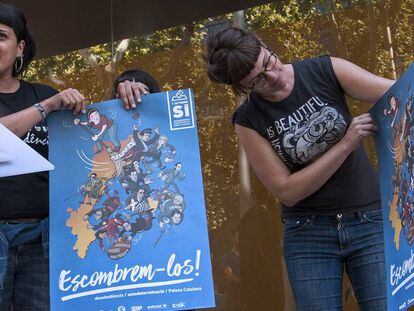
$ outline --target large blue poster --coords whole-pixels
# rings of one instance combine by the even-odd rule
[[[412,65],[408,70],[387,92],[376,104],[370,112],[379,128],[375,139],[378,157],[382,206],[384,218],[384,233],[386,256],[386,263],[388,310],[404,310],[414,304],[414,253],[413,249],[414,235],[414,106],[414,66]]]
[[[51,225],[50,254],[51,308],[55,310],[137,311],[142,310],[183,310],[214,306],[214,296],[198,140],[193,97],[190,89],[145,95],[141,104],[134,110],[126,111],[118,99],[90,105],[86,114],[74,116],[68,111],[54,113],[48,121],[50,136],[50,161],[57,167],[50,175],[50,220]]]

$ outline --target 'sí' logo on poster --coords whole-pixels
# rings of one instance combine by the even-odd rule
[[[170,130],[176,130],[192,128],[195,126],[194,121],[194,110],[190,92],[190,90],[179,90],[175,92],[167,92],[168,106],[170,126]]]

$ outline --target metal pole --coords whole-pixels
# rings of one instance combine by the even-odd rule
[[[114,38],[114,0],[110,0],[110,30],[111,48],[111,61],[114,59],[115,49],[114,43],[115,45]]]
[[[388,24],[386,27],[387,37],[389,48],[390,61],[391,63],[392,75],[393,79],[397,79],[396,66],[395,66],[393,46],[392,37],[390,27]]]
[[[238,151],[239,163],[239,173],[240,195],[240,219],[251,207],[251,185],[249,168],[249,164],[245,153],[240,143],[239,145]],[[233,25],[242,29],[246,29],[245,17],[243,9],[234,13],[233,18]],[[243,100],[242,98],[238,98],[239,101],[238,106],[242,104]]]

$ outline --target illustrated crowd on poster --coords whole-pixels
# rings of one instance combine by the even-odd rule
[[[394,222],[393,226],[397,234],[401,229],[404,237],[410,246],[414,241],[414,111],[413,107],[414,101],[414,96],[412,93],[411,85],[409,85],[407,91],[407,96],[405,104],[401,106],[401,99],[393,95],[389,95],[387,99],[389,104],[384,110],[385,119],[389,118],[388,123],[390,122],[392,130],[392,141],[388,145],[388,150],[393,154],[394,163],[392,177],[392,182],[393,196],[389,203],[390,213],[390,220]],[[399,242],[396,238],[396,248],[399,249]]]
[[[90,209],[83,217],[89,229],[94,231],[95,239],[103,253],[107,254],[109,258],[114,260],[124,257],[131,249],[142,238],[146,231],[159,229],[160,234],[153,244],[155,247],[163,236],[183,221],[186,205],[184,194],[180,192],[179,183],[184,180],[183,163],[176,161],[178,152],[167,136],[162,135],[158,127],[152,127],[141,128],[141,120],[138,112],[134,116],[134,124],[126,144],[122,149],[118,133],[118,126],[115,117],[108,116],[94,108],[87,111],[86,117],[74,118],[72,124],[65,127],[77,126],[81,128],[86,136],[81,138],[94,144],[94,159],[87,157],[83,151],[78,152],[79,158],[86,163],[91,171],[86,181],[78,187],[79,204],[83,206],[89,205]],[[107,153],[113,164],[114,169],[109,175],[107,169],[102,169],[104,174],[100,174],[99,166],[106,164],[95,159],[102,153]]]
[[[387,302],[389,310],[406,309],[414,303],[414,280],[414,254],[413,250],[414,238],[414,95],[413,91],[414,77],[414,66],[410,66],[407,70],[381,98],[370,111],[378,128],[375,138],[378,161],[381,195],[381,201],[384,219],[383,218],[387,288]]]

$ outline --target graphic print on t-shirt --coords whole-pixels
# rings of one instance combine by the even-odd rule
[[[42,122],[37,124],[31,129],[30,129],[22,139],[29,145],[33,148],[36,149],[36,145],[39,145],[44,146],[48,145],[48,130],[46,124]]]
[[[341,139],[345,133],[347,128],[347,124],[343,116],[334,108],[329,106],[317,96],[313,96],[308,101],[293,112],[286,116],[274,121],[272,125],[267,127],[266,132],[271,143],[274,149],[285,164],[289,165],[290,161],[297,164],[304,164],[314,160]]]

